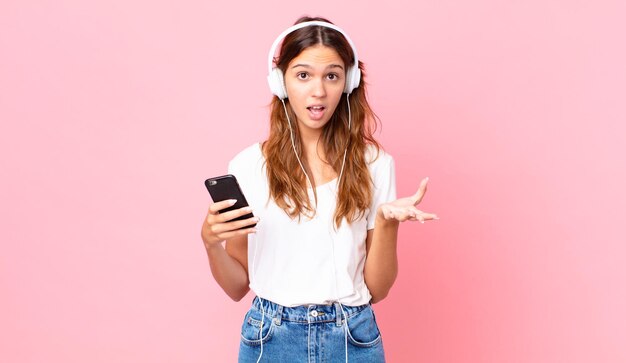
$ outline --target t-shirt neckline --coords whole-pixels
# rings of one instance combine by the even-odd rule
[[[316,186],[315,189],[317,190],[321,188],[328,187],[332,187],[334,183],[336,185],[338,178],[339,177],[336,177],[322,184]],[[267,161],[263,153],[262,147],[262,143],[258,141],[257,146],[258,144],[258,149],[264,162],[266,162]],[[312,190],[314,188],[308,187],[307,188],[308,190]]]

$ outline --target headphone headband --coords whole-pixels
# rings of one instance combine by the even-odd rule
[[[305,22],[299,23],[290,27],[285,30],[276,38],[271,47],[269,52],[268,59],[268,73],[271,73],[273,68],[273,61],[276,49],[281,41],[289,34],[299,29],[310,26],[320,26],[332,29],[337,31],[343,35],[350,45],[353,51],[354,57],[354,67],[358,68],[358,56],[356,48],[353,43],[349,36],[340,28],[331,23],[320,21],[309,21]]]

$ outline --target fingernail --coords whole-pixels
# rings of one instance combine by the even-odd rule
[[[422,220],[420,220],[420,223],[424,224],[425,222]]]
[[[237,201],[236,199],[230,199],[229,202],[230,205],[234,205]]]
[[[439,220],[440,218],[438,216],[434,216],[433,219]]]

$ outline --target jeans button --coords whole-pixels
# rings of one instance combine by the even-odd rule
[[[310,312],[311,316],[316,317],[318,316],[318,312],[315,310],[314,310]]]

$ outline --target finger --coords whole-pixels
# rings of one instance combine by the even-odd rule
[[[238,236],[245,235],[258,232],[257,231],[257,229],[253,227],[249,228],[243,229],[241,229],[225,232],[219,235],[220,240],[227,240],[234,237]]]
[[[402,210],[402,211],[398,213],[398,215],[397,219],[401,222],[403,222],[412,218],[413,218],[413,214],[411,210],[407,208],[408,209]]]
[[[413,221],[419,220],[418,219],[418,215],[422,212],[413,206],[408,208],[409,210],[409,219]]]
[[[230,211],[222,213],[219,214],[215,216],[215,220],[219,223],[224,223],[244,215],[253,213],[252,212],[252,208],[248,206],[249,207],[245,207]]]
[[[209,214],[218,214],[220,210],[227,208],[235,204],[237,200],[233,199],[227,199],[229,200],[219,201],[221,202],[216,202],[209,206]]]
[[[412,214],[412,210],[409,208],[393,208],[391,211],[392,218],[400,222],[403,222],[407,220],[411,219]]]
[[[414,206],[410,206],[406,208],[408,209],[410,215],[413,217],[415,217],[423,212],[418,209]]]
[[[404,213],[397,218],[398,221],[403,222],[408,220],[412,220],[413,218],[408,212],[406,213]]]
[[[436,214],[421,212],[418,215],[417,213],[415,220],[417,220],[424,224],[425,221],[434,220],[438,220],[439,218]]]
[[[247,219],[217,224],[214,227],[221,233],[236,230],[247,227],[252,227],[253,224],[258,223],[260,219],[257,217],[252,217]]]
[[[424,219],[423,212],[419,210],[413,206],[410,206],[405,209],[407,217],[406,219],[408,220],[415,221],[419,221],[423,223]]]
[[[424,220],[438,220],[439,218],[436,214],[430,213],[422,213],[422,218],[423,216]]]
[[[427,190],[427,186],[429,179],[429,177],[425,177],[420,183],[420,185],[417,191],[413,196],[414,205],[419,204],[423,198]]]

